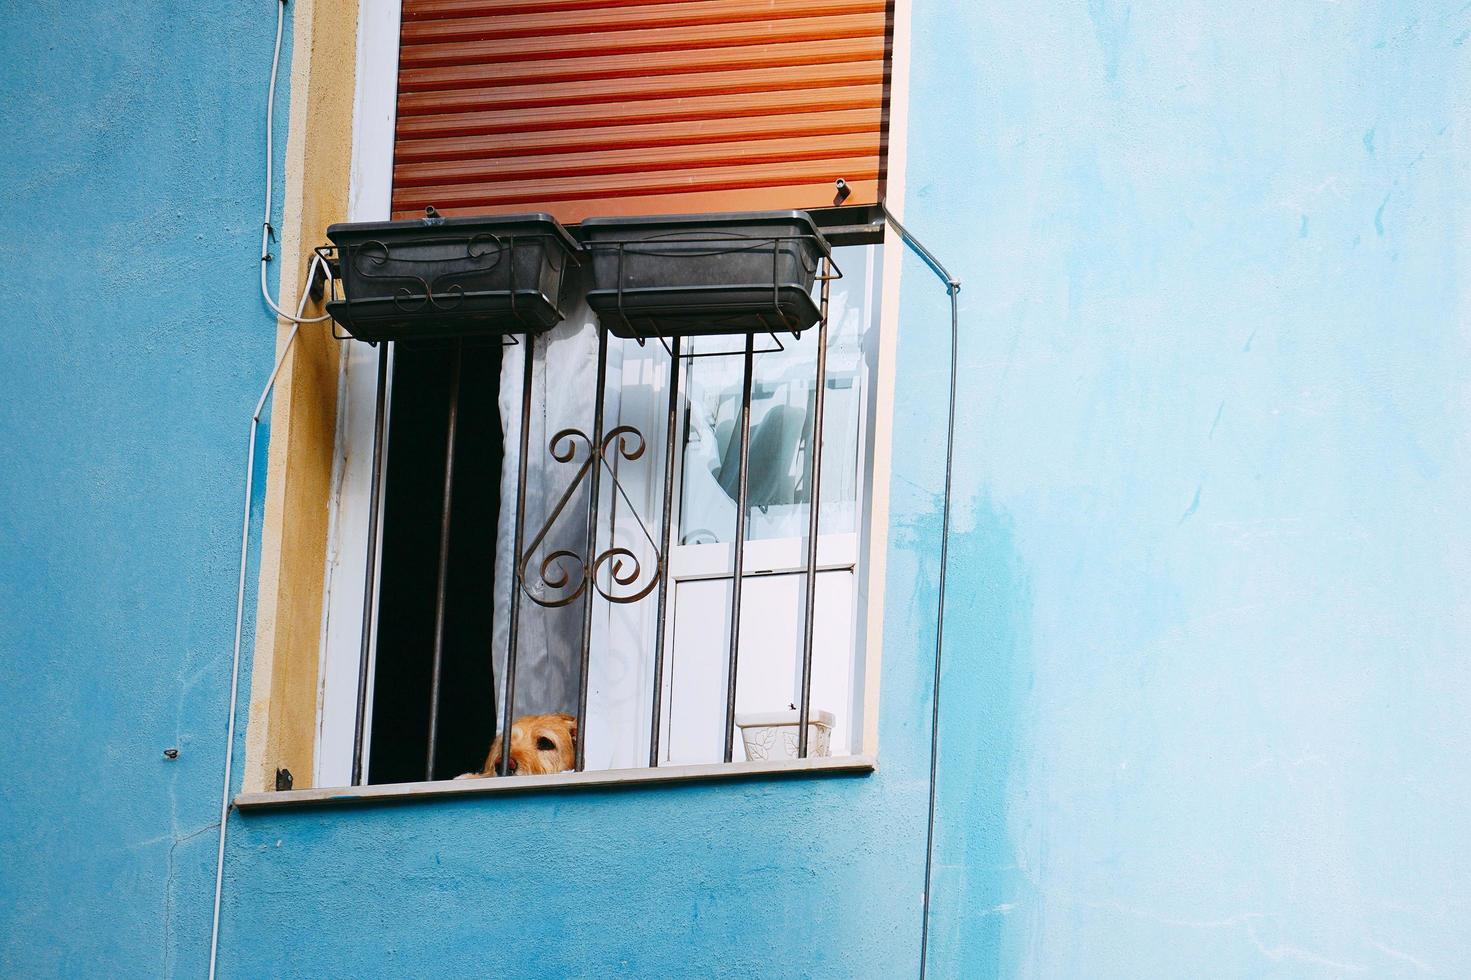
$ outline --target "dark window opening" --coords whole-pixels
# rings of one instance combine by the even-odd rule
[[[388,449],[386,461],[369,782],[376,784],[449,778],[480,769],[494,734],[496,713],[491,644],[503,437],[498,405],[502,349],[498,338],[472,341],[401,342],[395,345]],[[460,377],[454,458],[435,763],[433,773],[427,772],[434,642],[448,426],[455,359],[459,343]]]

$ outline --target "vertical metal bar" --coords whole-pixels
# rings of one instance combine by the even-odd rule
[[[524,584],[521,580],[520,573],[524,543],[524,521],[527,485],[531,407],[534,363],[535,336],[528,334],[524,354],[524,363],[515,524],[511,592],[508,625],[508,641],[505,690],[501,731],[503,737],[499,773],[508,774],[511,740],[509,736],[513,722],[514,700],[518,642],[520,601]]]
[[[364,745],[369,678],[368,673],[374,633],[374,602],[377,579],[377,564],[384,454],[386,439],[386,400],[388,369],[387,342],[379,344],[375,401],[375,416],[370,484],[369,517],[360,654],[352,763],[352,785],[362,785]]]
[[[452,517],[454,466],[463,354],[463,340],[456,339],[452,361],[447,429],[436,591],[436,599],[425,779],[433,781],[437,750],[437,732],[441,687],[442,659],[447,596],[448,558]]]
[[[601,461],[604,418],[604,398],[606,382],[608,333],[601,325],[597,328],[599,337],[597,375],[594,394],[595,402],[593,434],[590,447],[592,454],[590,474],[588,515],[585,560],[586,589],[583,607],[583,622],[577,714],[577,732],[575,740],[575,771],[583,771],[585,764],[586,720],[589,679],[589,669],[596,588],[593,580],[596,552],[600,490]]]
[[[660,555],[660,578],[657,595],[656,630],[652,687],[652,707],[649,764],[651,768],[658,766],[659,758],[663,674],[666,636],[667,604],[670,571],[671,536],[677,426],[680,401],[679,388],[681,338],[677,336],[671,338],[669,392],[666,426],[665,466],[662,503],[661,533],[659,541]]]
[[[745,533],[748,487],[750,420],[754,366],[754,333],[747,336],[744,366],[741,412],[739,454],[739,472],[733,561],[730,642],[724,740],[724,762],[731,762],[733,758],[735,711],[737,689]]]
[[[801,675],[798,743],[798,758],[808,757],[815,618],[816,586],[820,521],[822,459],[831,264],[829,259],[823,259],[819,314],[813,424],[810,447],[811,471],[809,483],[809,517],[804,630]]]

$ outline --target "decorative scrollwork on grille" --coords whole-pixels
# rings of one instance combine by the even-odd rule
[[[649,595],[657,585],[663,570],[663,558],[653,537],[618,480],[608,457],[610,448],[630,463],[643,457],[647,447],[643,434],[634,426],[622,425],[610,430],[603,439],[598,453],[592,453],[592,438],[577,428],[560,429],[548,442],[548,454],[559,463],[571,463],[577,458],[579,445],[588,448],[586,456],[519,561],[517,577],[524,594],[541,607],[556,608],[571,604],[583,595],[590,584],[597,593],[610,602],[625,604],[639,601]],[[616,493],[622,497],[654,555],[652,574],[647,574],[638,553],[626,546],[612,544],[589,561],[575,551],[560,548],[547,553],[537,566],[538,586],[534,588],[528,574],[537,551],[590,474],[595,461],[601,463]],[[543,592],[555,593],[549,598]]]

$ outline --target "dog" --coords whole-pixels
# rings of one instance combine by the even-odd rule
[[[558,773],[572,769],[575,763],[575,750],[577,734],[577,721],[572,715],[564,713],[521,716],[512,723],[509,762],[509,775],[520,776]],[[500,775],[503,741],[501,735],[496,735],[481,771],[462,774],[456,779],[481,778]]]

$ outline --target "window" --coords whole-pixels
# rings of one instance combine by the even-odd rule
[[[564,298],[565,321],[545,336],[503,347],[495,340],[346,345],[327,580],[315,786],[444,779],[480,767],[512,695],[512,715],[578,710],[586,691],[578,742],[588,770],[745,759],[742,735],[727,725],[734,564],[743,566],[733,711],[742,718],[792,711],[802,688],[819,330],[753,338],[745,510],[738,516],[746,340],[727,336],[686,341],[675,359],[667,343],[602,338],[576,281]],[[834,174],[855,189],[848,203],[878,200],[884,156],[885,4],[845,1],[754,5],[735,0],[637,6],[635,18],[554,2],[523,15],[436,18],[433,0],[408,0],[402,24],[365,20],[359,60],[401,58],[396,94],[389,73],[360,73],[352,196],[354,221],[400,217],[429,203],[449,214],[551,210],[567,224],[595,215],[832,205]],[[856,243],[833,251],[843,277],[829,283],[819,516],[812,607],[811,715],[831,719],[830,744],[808,748],[838,756],[860,752],[874,695],[866,628],[872,595],[876,422],[880,422],[882,246]],[[592,469],[598,469],[593,587],[577,591],[586,554]],[[665,473],[673,421],[669,544],[661,547]],[[520,491],[523,384],[531,360],[524,495]],[[618,434],[593,468],[588,451],[601,400],[603,438]],[[373,467],[381,376],[381,466]],[[695,107],[667,119],[669,101]],[[397,124],[381,107],[397,98]],[[515,649],[515,690],[505,681]]]

